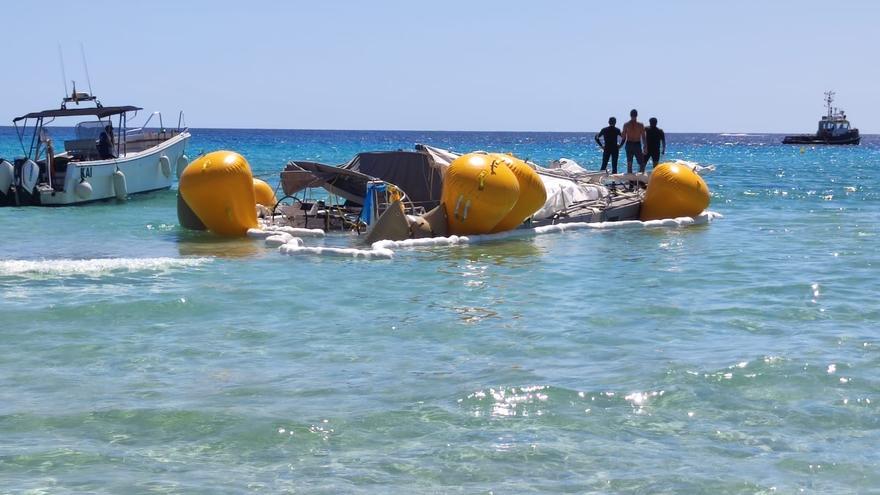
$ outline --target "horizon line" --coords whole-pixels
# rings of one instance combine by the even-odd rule
[[[204,127],[185,127],[191,130],[229,130],[252,131],[293,131],[342,132],[415,132],[438,133],[494,133],[498,134],[505,133],[532,134],[599,134],[595,131],[565,131],[557,130],[553,131],[531,130],[471,130],[427,129],[356,129],[334,128],[293,128],[271,127],[219,127],[208,126]],[[788,135],[786,132],[766,131],[663,131],[669,134],[700,134],[713,135],[730,134],[734,135],[738,134],[755,136],[760,135]],[[45,127],[75,128],[75,125],[50,125]],[[0,128],[16,129],[15,125],[0,125]],[[880,134],[862,133],[861,136],[876,136]],[[137,128],[136,125],[130,128]]]

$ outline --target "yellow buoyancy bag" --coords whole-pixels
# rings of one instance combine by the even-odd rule
[[[246,159],[237,153],[229,151],[215,151],[198,158],[188,165],[181,175],[179,182],[179,191],[187,205],[208,230],[219,235],[230,236],[244,236],[248,229],[257,227],[254,187],[252,172]]]
[[[710,198],[708,187],[702,178],[688,166],[675,163],[667,162],[659,165],[652,171],[648,184],[644,200],[640,212],[641,221],[681,217],[695,217],[705,210],[709,206]]]
[[[277,202],[274,192],[270,185],[261,179],[253,178],[253,184],[256,204],[264,206],[268,208],[273,208]]]
[[[491,232],[500,232],[513,229],[521,225],[523,221],[544,205],[547,196],[543,181],[534,169],[523,161],[511,155],[505,154],[493,154],[493,156],[504,162],[517,178],[519,187],[519,196],[517,202],[508,214],[493,228]]]
[[[470,153],[459,157],[452,162],[446,171],[441,197],[448,220],[448,233],[456,235],[482,234],[489,233],[513,208],[519,196],[519,184],[515,175],[504,162],[496,157],[483,153]]]

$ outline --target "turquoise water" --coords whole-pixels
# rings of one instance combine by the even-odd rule
[[[449,248],[397,249],[393,261],[284,257],[252,240],[223,240],[177,228],[174,190],[135,197],[126,202],[57,209],[0,208],[0,493],[845,493],[874,491],[880,484],[880,367],[879,306],[880,139],[869,137],[858,147],[799,148],[779,145],[780,136],[671,135],[669,155],[718,166],[707,178],[720,219],[708,225],[674,228],[579,231]],[[195,130],[189,154],[229,147],[247,156],[257,175],[275,182],[284,161],[296,157],[341,163],[360,150],[410,148],[416,141],[459,150],[482,149],[512,151],[541,163],[566,155],[594,169],[599,157],[588,135],[568,134]],[[10,129],[0,129],[0,157],[17,154]],[[310,244],[350,245],[352,238],[338,234]]]

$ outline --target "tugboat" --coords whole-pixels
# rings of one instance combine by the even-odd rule
[[[856,145],[860,143],[860,137],[858,129],[851,128],[844,111],[832,106],[833,98],[835,94],[832,90],[824,93],[827,110],[827,114],[822,117],[818,124],[818,130],[816,134],[803,134],[786,136],[783,140],[783,144],[817,144],[840,145],[851,144]]]

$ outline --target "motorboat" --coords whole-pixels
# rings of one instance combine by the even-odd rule
[[[60,108],[29,113],[12,120],[25,156],[9,161],[0,159],[0,206],[53,206],[72,205],[113,198],[124,199],[129,195],[171,188],[176,171],[181,171],[188,163],[186,148],[191,136],[183,120],[183,112],[179,114],[177,128],[166,128],[159,112],[153,113],[140,128],[128,128],[129,115],[134,116],[143,108],[132,106],[104,106],[95,96],[76,91],[75,86],[71,95],[63,98]],[[58,118],[88,118],[75,125],[73,139],[63,140],[63,151],[56,152],[49,125]],[[111,125],[114,118],[117,122],[116,133]]]
[[[860,137],[859,130],[851,127],[844,111],[832,106],[834,91],[825,92],[826,114],[819,119],[817,134],[805,134],[784,136],[783,144],[821,144],[836,145],[851,144],[856,145],[860,143]]]

